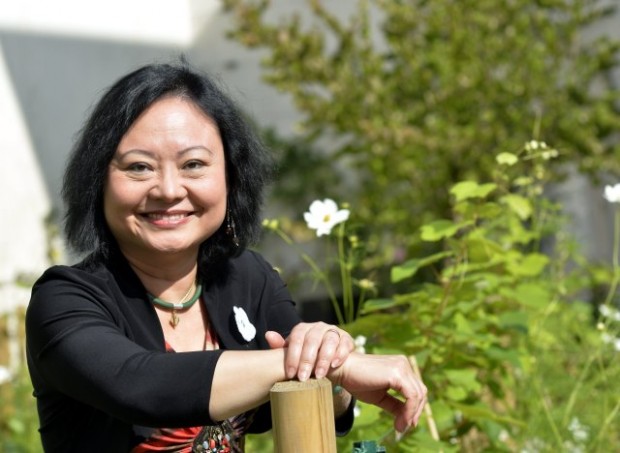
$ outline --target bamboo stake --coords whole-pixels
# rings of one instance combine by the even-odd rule
[[[440,440],[437,427],[433,416],[430,404],[426,401],[425,405],[423,410],[426,418],[429,429],[431,435],[434,440],[439,442]],[[421,375],[419,367],[416,359],[414,355],[409,356],[409,361],[411,365],[413,370],[417,376],[417,377],[421,379]]]
[[[272,387],[270,394],[273,425],[274,453],[337,453],[336,446],[335,428],[331,382],[325,378],[320,379],[310,379],[304,382],[294,381],[289,381],[277,383]]]

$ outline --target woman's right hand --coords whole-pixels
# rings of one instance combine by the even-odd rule
[[[286,378],[291,379],[296,377],[301,381],[305,381],[313,374],[318,378],[325,377],[331,368],[335,368],[341,365],[355,348],[354,340],[347,332],[334,325],[327,324],[323,322],[302,323],[296,325],[286,339],[276,332],[268,331],[265,336],[267,341],[272,349],[287,347],[285,360]]]
[[[415,374],[406,356],[361,354],[355,352],[350,354],[342,366],[334,369],[328,374],[328,378],[336,385],[340,385],[361,401],[378,406],[395,416],[394,425],[397,431],[403,433],[412,426],[416,426],[426,402],[427,389],[423,382]],[[404,401],[389,394],[388,390],[395,390],[403,397]]]

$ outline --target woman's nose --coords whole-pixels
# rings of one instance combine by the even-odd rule
[[[176,169],[167,169],[161,172],[156,185],[152,191],[152,195],[157,198],[167,201],[174,201],[183,198],[187,195],[187,191],[184,185],[182,177]]]

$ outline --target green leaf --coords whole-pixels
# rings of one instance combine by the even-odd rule
[[[449,192],[455,196],[457,202],[472,198],[484,198],[496,188],[496,184],[492,183],[479,184],[473,181],[464,181],[454,185]]]
[[[514,262],[515,261],[507,263],[507,270],[513,275],[534,277],[539,275],[544,269],[549,262],[549,258],[543,254],[533,253],[525,256],[522,260]]]
[[[511,166],[517,163],[519,159],[518,158],[515,154],[510,153],[506,152],[502,152],[496,156],[496,160],[498,164],[503,165]]]
[[[459,401],[464,400],[467,396],[468,395],[466,391],[466,390],[461,387],[456,386],[451,386],[445,389],[445,396],[450,400],[455,401]]]
[[[382,411],[382,409],[374,405],[368,404],[362,402],[358,402],[359,414],[355,419],[356,425],[367,425],[376,423],[379,419]]]
[[[521,220],[525,220],[529,218],[532,214],[533,209],[531,204],[529,200],[519,195],[513,194],[508,194],[501,198],[500,202],[501,201],[509,207],[514,213],[518,215]]]
[[[520,426],[525,426],[526,424],[520,420],[515,419],[507,416],[501,416],[487,407],[479,405],[467,405],[451,402],[450,404],[454,409],[458,409],[464,416],[473,419],[486,419],[498,422],[512,424]]]
[[[384,298],[378,298],[376,299],[369,299],[365,301],[362,309],[360,314],[367,314],[378,311],[389,309],[394,307],[408,304],[408,302],[403,300],[399,301],[394,299]]]
[[[548,290],[539,284],[533,283],[522,283],[513,290],[501,290],[499,291],[513,297],[520,303],[525,306],[536,308],[542,308],[551,302],[551,296]]]
[[[499,325],[504,328],[516,328],[523,329],[527,330],[528,326],[528,314],[523,311],[510,311],[502,313],[498,316]]]
[[[449,220],[437,220],[425,225],[421,227],[421,239],[428,242],[435,242],[445,238],[448,238],[453,236],[462,228],[472,223],[470,222],[455,223]]]
[[[473,391],[475,392],[480,390],[481,386],[477,379],[477,371],[469,369],[449,369],[443,371],[451,383],[460,387],[468,391]]]
[[[458,333],[470,335],[474,333],[469,322],[462,313],[457,313],[454,317],[454,321],[456,329]]]
[[[490,347],[484,352],[488,357],[503,363],[509,363],[516,367],[521,367],[521,357],[518,351],[511,349],[504,349],[496,347]]]
[[[447,251],[443,252],[437,253],[421,259],[415,259],[409,260],[399,266],[394,266],[391,270],[391,281],[395,283],[399,282],[416,274],[419,269],[439,261],[455,254],[452,252]]]

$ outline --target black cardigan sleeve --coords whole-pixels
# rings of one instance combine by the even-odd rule
[[[54,391],[102,411],[127,423],[148,426],[193,426],[212,423],[208,410],[213,372],[221,351],[169,354],[165,352],[163,343],[153,332],[152,348],[147,347],[148,336],[137,334],[131,321],[119,306],[114,282],[73,268],[57,267],[48,271],[34,288],[26,319],[28,353],[35,392],[43,395]],[[142,303],[133,300],[120,303]],[[156,313],[145,310],[150,317]],[[136,336],[142,336],[140,343],[136,341]],[[158,321],[153,317],[151,324]]]

